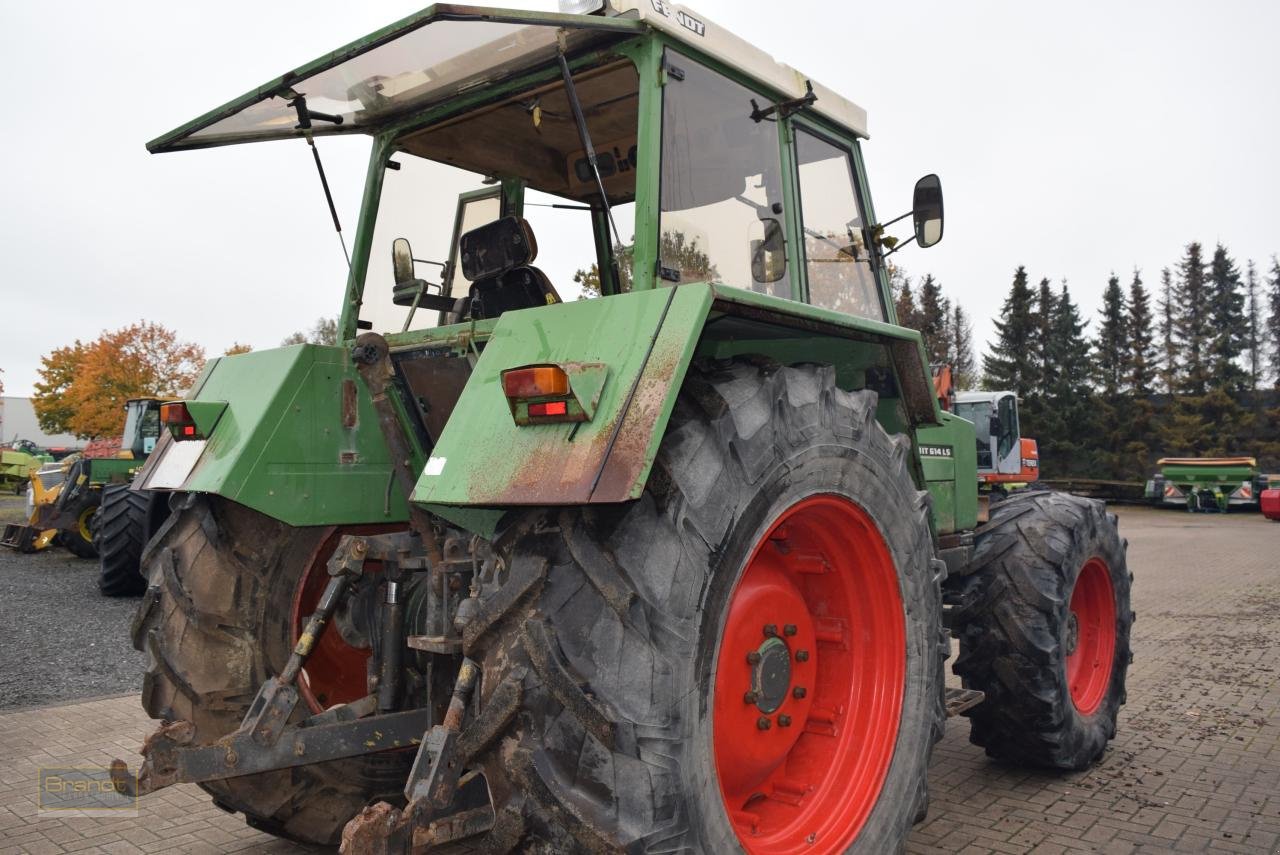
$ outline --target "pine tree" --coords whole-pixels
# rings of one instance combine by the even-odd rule
[[[950,358],[953,368],[953,381],[957,389],[968,389],[974,381],[975,362],[972,339],[972,325],[962,307],[956,302],[952,313],[950,326],[951,341]]]
[[[1180,261],[1178,280],[1174,293],[1177,305],[1173,321],[1178,347],[1178,355],[1184,368],[1181,381],[1181,391],[1193,395],[1203,395],[1208,387],[1209,380],[1208,353],[1211,341],[1208,300],[1209,288],[1206,279],[1206,266],[1202,257],[1202,246],[1197,242],[1191,242],[1186,248],[1184,258]]]
[[[1266,346],[1270,353],[1270,365],[1275,389],[1280,390],[1280,259],[1273,254],[1271,272],[1267,284],[1269,312],[1266,328]]]
[[[1095,364],[1100,387],[1106,399],[1115,399],[1122,390],[1124,383],[1125,352],[1128,339],[1126,308],[1118,277],[1112,274],[1103,295],[1102,319],[1095,342],[1096,354]]]
[[[931,274],[926,274],[919,288],[918,308],[920,323],[919,330],[924,338],[930,362],[935,364],[947,361],[948,341],[947,330],[949,323],[950,308],[949,302],[942,294],[940,286]]]
[[[1168,394],[1173,394],[1179,386],[1180,377],[1175,338],[1175,298],[1172,274],[1169,268],[1164,267],[1161,274],[1161,298],[1159,302],[1160,323],[1161,377],[1163,390]]]
[[[1232,393],[1243,389],[1247,381],[1247,374],[1237,362],[1245,349],[1248,329],[1245,313],[1245,300],[1239,270],[1221,243],[1216,246],[1210,266],[1210,274],[1207,282],[1208,316],[1210,335],[1206,364],[1210,385]]]
[[[1263,361],[1262,344],[1262,321],[1259,303],[1259,284],[1255,262],[1251,259],[1247,261],[1246,276],[1247,311],[1246,318],[1247,329],[1245,343],[1248,353],[1248,389],[1255,393],[1260,387]]]
[[[1081,320],[1079,311],[1071,299],[1068,287],[1064,281],[1060,294],[1055,296],[1049,352],[1050,358],[1059,368],[1055,380],[1044,392],[1043,418],[1034,427],[1043,450],[1041,456],[1048,474],[1100,475],[1090,443],[1097,430],[1095,407],[1090,381],[1090,346],[1085,334],[1087,323]]]
[[[1152,326],[1153,322],[1149,298],[1139,271],[1135,269],[1129,292],[1129,306],[1127,322],[1128,337],[1125,358],[1124,382],[1135,397],[1146,398],[1153,394],[1159,356]]]
[[[905,327],[918,330],[920,326],[920,317],[911,288],[911,280],[901,268],[896,268],[891,272],[890,283],[895,305],[895,312],[898,324]]]
[[[1028,286],[1025,268],[1020,265],[1016,270],[1010,293],[1002,307],[1002,320],[994,321],[998,339],[990,353],[983,356],[984,386],[989,389],[1013,391],[1024,398],[1037,379],[1032,351],[1035,321],[1033,313],[1033,295]]]
[[[1035,318],[1036,322],[1036,340],[1034,349],[1038,370],[1038,390],[1041,394],[1057,380],[1058,368],[1051,357],[1050,349],[1052,345],[1054,320],[1057,302],[1049,278],[1041,278],[1036,300]]]

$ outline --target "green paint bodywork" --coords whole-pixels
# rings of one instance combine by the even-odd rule
[[[498,319],[385,335],[394,355],[426,347],[473,363],[466,385],[434,447],[425,448],[419,432],[408,428],[413,464],[421,474],[410,500],[447,521],[488,537],[509,507],[627,501],[641,496],[686,370],[695,357],[767,356],[784,363],[829,362],[844,389],[874,388],[881,396],[877,417],[889,432],[908,434],[920,446],[953,448],[951,458],[916,457],[912,465],[917,484],[933,494],[935,530],[940,534],[973,529],[978,516],[974,426],[937,408],[920,334],[895,325],[886,270],[876,266],[886,321],[866,320],[808,305],[801,232],[792,125],[799,122],[848,148],[853,159],[865,218],[875,223],[857,133],[803,112],[779,122],[792,301],[721,285],[686,283],[673,287],[656,276],[661,211],[660,176],[665,51],[672,47],[752,88],[766,104],[782,95],[636,21],[565,16],[563,23],[612,29],[614,43],[569,57],[573,70],[625,58],[635,64],[639,81],[635,207],[635,251],[631,293],[509,312]],[[218,494],[296,526],[404,522],[408,500],[393,483],[391,462],[368,393],[351,360],[385,171],[399,136],[556,79],[556,68],[536,67],[430,105],[359,127],[325,127],[323,133],[362,131],[374,135],[339,327],[343,347],[305,345],[222,358],[211,362],[191,399],[198,425],[214,420],[206,446],[179,489]],[[500,385],[502,370],[546,363],[601,363],[588,420],[572,423],[518,425]],[[424,11],[273,81],[151,143],[153,151],[181,147],[183,136],[253,102],[277,94],[299,77],[327,68],[445,14],[544,23],[557,16],[438,6]],[[520,214],[521,184],[501,175],[505,213]],[[411,405],[394,383],[387,392],[401,423],[412,428]],[[603,259],[612,242],[599,214],[588,237]],[[343,427],[344,389],[357,400],[355,425]],[[165,436],[147,468],[153,470],[177,443]],[[602,264],[605,294],[616,289]],[[285,127],[278,136],[298,136]]]
[[[603,299],[579,301],[503,314],[493,331],[414,492],[413,502],[428,504],[475,505],[548,505],[622,501],[639,496],[675,397],[671,394],[686,370],[712,298],[710,286],[689,285],[673,289],[639,291]],[[516,425],[501,387],[500,373],[507,368],[562,362],[600,362],[610,367],[592,420],[578,423]]]
[[[220,358],[207,368],[193,401],[225,402],[226,407],[195,466],[180,488],[185,491],[218,494],[295,526],[396,522],[407,520],[406,498],[391,486],[391,461],[370,400],[345,348],[314,345],[299,345]],[[355,427],[344,428],[342,416],[343,382],[357,383],[359,391]],[[175,440],[163,437],[147,468],[164,457]]]

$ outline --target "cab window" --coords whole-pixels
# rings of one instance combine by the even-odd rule
[[[1006,457],[1013,448],[1014,443],[1019,431],[1017,418],[1016,399],[1011,395],[1000,399],[998,406],[998,419],[1000,427],[997,452],[999,459]]]
[[[802,215],[804,264],[808,286],[809,302],[816,306],[874,320],[886,320],[870,255],[865,244],[864,221],[858,201],[853,165],[849,151],[797,126],[795,133]]]
[[[793,294],[786,269],[783,230],[783,192],[777,122],[752,119],[752,99],[767,103],[760,95],[685,57],[671,52],[667,53],[668,81],[663,93],[663,145],[661,163],[659,276],[671,283],[701,281],[720,283],[788,298]]]

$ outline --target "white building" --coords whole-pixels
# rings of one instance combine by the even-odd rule
[[[3,396],[0,400],[0,446],[21,439],[30,440],[42,448],[82,448],[85,442],[69,434],[48,435],[40,429],[31,400],[25,397]]]

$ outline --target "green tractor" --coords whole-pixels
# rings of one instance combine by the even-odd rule
[[[133,477],[153,450],[160,435],[160,398],[135,398],[124,404],[125,421],[118,449],[113,445],[105,455],[95,456],[91,449],[55,475],[56,488],[42,490],[28,526],[7,526],[2,545],[11,546],[33,542],[40,532],[56,530],[55,542],[81,558],[97,558],[100,563],[99,588],[109,596],[142,594],[146,586],[140,571],[141,548],[167,512],[168,497],[129,491]]]
[[[435,5],[284,75],[148,144],[153,153],[285,138],[315,144],[330,134],[368,133],[373,145],[340,318],[341,346],[300,345],[211,360],[185,401],[165,408],[165,433],[138,478],[143,490],[173,493],[171,514],[144,551],[147,586],[133,642],[152,655],[141,702],[160,725],[136,774],[115,762],[117,785],[138,794],[192,781],[259,830],[354,852],[465,851],[889,852],[927,811],[926,766],[950,712],[969,716],[972,739],[998,759],[1058,769],[1083,769],[1103,755],[1123,702],[1132,616],[1124,544],[1103,504],[1044,491],[1011,497],[979,528],[974,425],[938,408],[920,335],[895,324],[884,259],[897,248],[871,206],[863,159],[865,111],[688,9],[667,2],[598,1],[572,15]],[[600,297],[563,301],[572,284],[534,266],[540,247],[549,258],[593,256]],[[941,185],[930,175],[916,185],[911,241],[929,247],[943,236]],[[965,690],[945,691],[942,675],[954,636]]]

